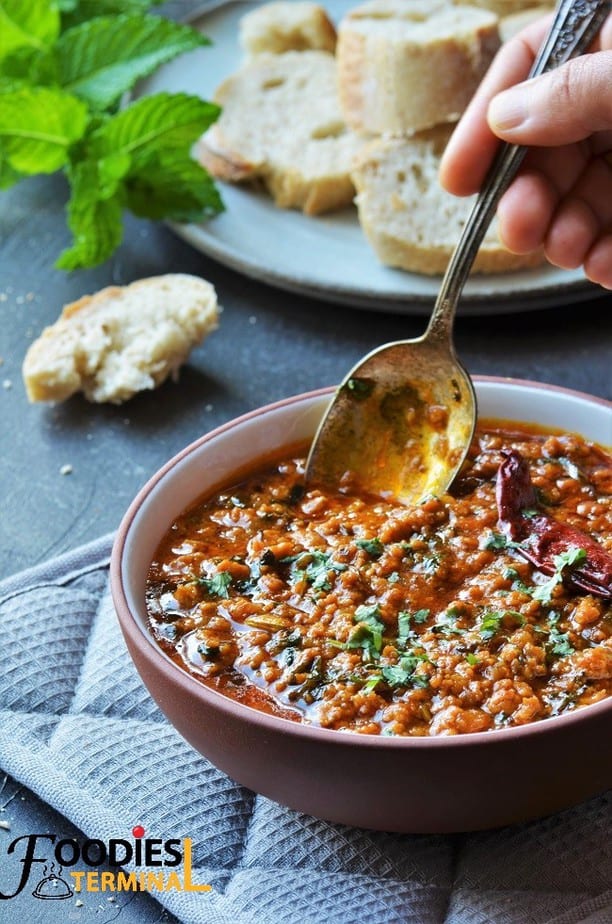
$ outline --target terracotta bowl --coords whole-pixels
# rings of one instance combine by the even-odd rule
[[[272,450],[311,438],[332,392],[326,390],[290,398],[241,417],[203,436],[166,464],[142,489],[123,518],[114,547],[111,566],[112,591],[119,620],[132,658],[148,690],[166,716],[191,745],[237,782],[295,810],[348,825],[402,832],[453,832],[480,829],[520,822],[560,810],[605,790],[612,783],[612,750],[607,746],[612,719],[612,699],[526,726],[452,737],[408,738],[365,736],[307,726],[259,712],[204,686],[172,662],[156,644],[147,629],[144,594],[147,571],[157,545],[175,517],[203,493],[232,480],[233,475]],[[481,379],[475,382],[481,416],[532,422],[576,432],[605,445],[612,443],[612,408],[607,402],[562,389],[513,380]]]

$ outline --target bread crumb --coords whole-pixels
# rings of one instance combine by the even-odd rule
[[[91,402],[119,404],[141,391],[155,388],[168,378],[174,378],[192,349],[217,327],[217,297],[214,287],[202,278],[183,274],[169,274],[141,280],[125,287],[111,286],[64,307],[60,318],[29,346],[23,365],[23,377],[29,401],[63,401],[80,390]]]
[[[8,390],[12,388],[12,380],[8,379],[4,379],[6,380],[3,380],[2,387],[6,390]]]
[[[83,907],[84,905],[83,901],[79,899],[77,899],[75,903],[75,907]]]
[[[9,822],[4,820],[0,820],[0,829],[2,829],[8,831],[10,830],[10,824]]]
[[[73,470],[73,466],[69,464],[65,464],[61,466],[60,470],[59,470],[61,475],[65,476],[66,475],[72,474]]]

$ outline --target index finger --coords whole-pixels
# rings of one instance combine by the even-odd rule
[[[487,113],[490,100],[499,92],[522,81],[527,77],[552,20],[552,14],[532,23],[507,42],[502,45],[489,69],[464,113],[448,143],[441,161],[439,176],[441,184],[447,191],[459,196],[471,195],[479,190],[498,146],[499,140],[490,129],[487,120]]]
[[[500,140],[489,128],[487,114],[490,100],[500,92],[522,81],[527,77],[552,22],[553,13],[531,23],[501,47],[449,141],[440,165],[439,178],[442,186],[450,192],[459,196],[471,195],[480,189]],[[612,15],[609,15],[589,51],[594,52],[604,49],[612,49]]]

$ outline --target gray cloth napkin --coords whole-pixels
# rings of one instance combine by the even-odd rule
[[[396,924],[612,924],[612,801],[608,794],[538,822],[489,832],[448,836],[412,836],[366,831],[332,824],[293,812],[236,784],[190,748],[171,727],[149,697],[129,659],[108,592],[108,563],[112,538],[107,537],[0,583],[0,622],[3,646],[3,667],[0,682],[0,766],[77,825],[88,838],[125,837],[138,822],[154,836],[194,839],[194,882],[212,884],[211,893],[153,893],[179,920],[194,924]]]

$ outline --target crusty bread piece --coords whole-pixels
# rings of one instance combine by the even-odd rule
[[[457,5],[462,5],[476,7],[488,10],[497,14],[500,18],[509,15],[541,5],[542,0],[451,0]],[[550,2],[550,7],[554,6],[554,2]]]
[[[352,160],[362,143],[345,125],[340,112],[336,91],[336,68],[334,56],[318,51],[292,52],[278,55],[262,54],[250,59],[245,66],[223,82],[213,97],[222,108],[220,117],[201,139],[197,147],[197,156],[213,177],[230,182],[261,181],[280,207],[301,209],[307,214],[312,215],[346,206],[352,202],[354,189],[350,176]]]
[[[553,8],[552,6],[540,5],[506,15],[500,19],[499,29],[502,42],[506,42],[515,35],[532,22],[550,13]]]
[[[428,275],[442,274],[458,240],[472,203],[472,198],[459,199],[443,190],[438,181],[439,161],[451,131],[449,126],[440,126],[412,138],[381,138],[371,143],[358,158],[353,175],[358,194],[356,199],[361,227],[382,264]],[[541,264],[543,260],[542,254],[521,256],[512,254],[499,242],[494,223],[489,229],[475,261],[474,270],[481,273],[504,272]]]
[[[244,15],[239,23],[239,36],[240,44],[247,53],[252,55],[266,52],[278,54],[290,51],[319,50],[335,53],[336,33],[335,27],[322,6],[313,2],[292,2],[292,0],[282,0],[265,4]]]
[[[215,287],[202,279],[184,274],[169,274],[140,280],[124,287],[109,287],[65,306],[59,319],[44,331],[27,351],[22,370],[29,401],[61,401],[80,391],[92,402],[121,403],[140,391],[156,387],[170,375],[175,375],[193,347],[217,326],[218,311]]]
[[[453,5],[446,0],[374,0],[352,9],[339,24],[337,52],[339,98],[344,119],[355,131],[373,134],[411,134],[440,123],[456,121],[467,105],[499,46],[498,19],[494,14],[483,10]]]

